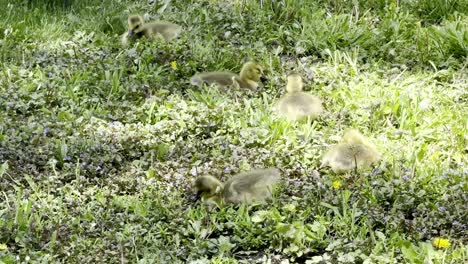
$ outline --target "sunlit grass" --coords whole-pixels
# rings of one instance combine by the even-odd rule
[[[0,149],[0,263],[42,262],[125,263],[253,263],[289,261],[293,263],[462,263],[468,256],[466,242],[468,147],[467,18],[461,1],[419,1],[420,7],[404,1],[169,1],[67,1],[18,1],[0,1],[4,12],[0,20]],[[190,184],[196,175],[210,174],[224,180],[241,171],[274,166],[282,170],[282,182],[269,205],[231,206],[212,212],[191,200]],[[351,126],[371,138],[382,154],[382,160],[371,169],[341,175],[319,168],[323,154]],[[255,60],[264,65],[268,80],[259,91],[224,91],[215,87],[196,88],[189,85],[189,78],[198,71],[225,70],[237,72],[245,60]],[[286,75],[296,71],[306,79],[306,91],[323,99],[325,114],[317,119],[290,122],[276,114],[275,106],[285,87]],[[150,18],[179,22],[187,30],[175,43],[140,41],[125,49],[120,46],[119,35],[125,32],[125,19],[129,13],[139,13]]]

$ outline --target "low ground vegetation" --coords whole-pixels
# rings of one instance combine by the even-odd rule
[[[468,260],[467,235],[468,211],[468,65],[467,0],[373,1],[292,0],[276,1],[223,1],[219,0],[141,1],[114,0],[96,1],[12,1],[0,0],[0,224],[0,263],[54,262],[75,263],[263,263],[426,263],[462,263]],[[270,205],[230,206],[211,213],[190,199],[189,184],[197,175],[211,174],[224,180],[239,171],[276,166],[282,171],[282,183]],[[349,175],[338,175],[329,170],[318,170],[322,156],[348,127],[354,127],[373,139],[382,154],[382,161],[372,169]],[[195,88],[187,82],[195,72],[220,69],[239,71],[242,62],[254,58],[265,66],[268,80],[259,91],[221,92],[214,88]],[[273,114],[273,105],[284,92],[286,74],[294,70],[308,81],[306,88],[323,100],[326,113],[319,119],[292,123]],[[180,23],[186,30],[174,44],[141,41],[123,49],[119,42],[128,15],[135,13]]]

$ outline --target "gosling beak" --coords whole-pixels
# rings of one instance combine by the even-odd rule
[[[188,197],[187,195],[187,200],[193,203],[194,203],[199,200],[200,200],[200,197],[195,193],[189,193]]]
[[[263,82],[265,82],[269,80],[264,76],[263,75],[260,77],[260,81]]]
[[[131,37],[136,33],[132,30],[129,30],[128,33],[127,37]]]
[[[329,162],[322,162],[318,169],[318,171],[321,171],[329,167]]]
[[[193,194],[196,200],[200,200],[202,198],[202,194],[201,196],[202,192],[200,191],[198,191],[194,193]]]

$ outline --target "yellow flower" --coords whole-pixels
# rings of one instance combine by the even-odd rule
[[[6,250],[7,249],[7,245],[5,244],[0,244],[0,252],[2,250]]]
[[[177,69],[177,62],[176,61],[172,61],[170,64],[172,69],[175,70]]]
[[[332,184],[332,185],[335,190],[340,188],[341,186],[341,182],[339,181],[334,181]]]
[[[432,243],[435,248],[448,248],[451,244],[449,240],[447,239],[439,238],[435,238]]]

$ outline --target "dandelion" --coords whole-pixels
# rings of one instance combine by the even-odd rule
[[[172,69],[175,70],[177,70],[177,62],[176,61],[172,61],[170,64]]]
[[[435,248],[441,248],[439,249],[447,248],[451,245],[450,241],[447,239],[439,238],[435,238],[432,243]]]
[[[339,181],[335,181],[332,183],[332,187],[336,190],[340,188],[341,186],[341,182]]]
[[[0,244],[0,251],[5,250],[7,249],[7,245],[5,244]]]

